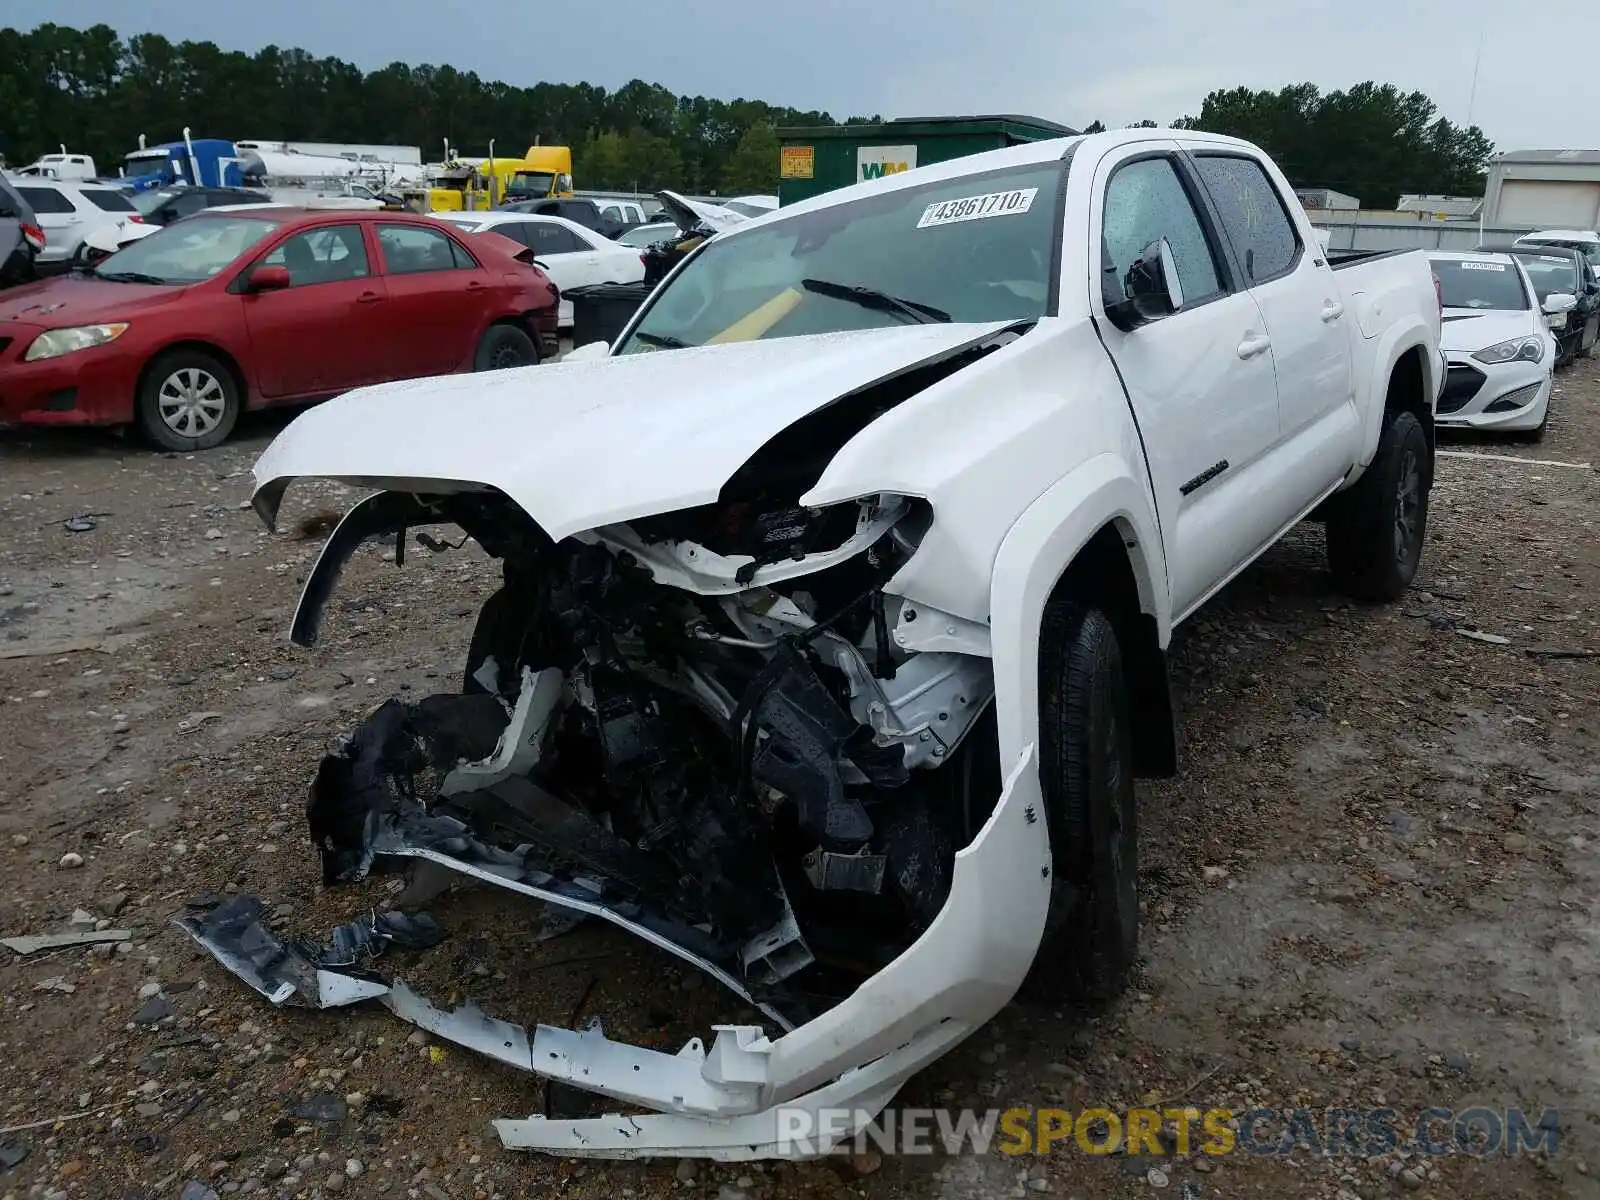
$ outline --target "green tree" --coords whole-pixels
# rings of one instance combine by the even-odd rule
[[[723,172],[722,183],[724,192],[731,195],[752,194],[775,194],[778,186],[780,154],[780,143],[774,128],[764,124],[755,124],[746,130],[731,155]]]

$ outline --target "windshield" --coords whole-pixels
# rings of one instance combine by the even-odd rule
[[[882,189],[846,203],[790,215],[758,228],[732,231],[712,241],[668,284],[656,293],[631,336],[616,351],[620,354],[748,339],[792,336],[938,320],[972,321],[1035,320],[1051,305],[1054,250],[1059,231],[1056,202],[1065,174],[1063,163],[1050,162],[897,189]]]
[[[175,224],[132,244],[105,259],[93,272],[97,277],[169,284],[192,284],[214,277],[278,227],[278,222],[266,219],[241,217],[203,217]]]
[[[1432,259],[1433,272],[1440,282],[1442,303],[1445,308],[1459,308],[1481,310],[1525,310],[1531,307],[1518,273],[1512,263],[1504,262],[1445,259]]]
[[[143,215],[148,215],[163,203],[178,193],[169,190],[139,192],[130,198],[135,209]]]
[[[624,232],[615,240],[620,244],[632,247],[646,247],[671,238],[679,233],[677,226],[672,224],[654,223],[635,227]]]
[[[507,197],[544,197],[551,194],[555,181],[555,174],[551,172],[535,171],[519,171],[507,182],[506,193]]]
[[[1565,293],[1578,295],[1581,291],[1576,260],[1566,255],[1542,254],[1534,251],[1516,253],[1516,257],[1527,272],[1540,304],[1552,293]]]

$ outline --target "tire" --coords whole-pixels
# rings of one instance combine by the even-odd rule
[[[1125,989],[1138,955],[1137,822],[1128,688],[1119,643],[1110,620],[1100,610],[1069,602],[1053,602],[1045,614],[1040,653],[1041,775],[1053,863],[1052,909],[1034,975],[1036,982],[1093,1004],[1113,999]]]
[[[136,401],[136,420],[145,437],[163,450],[182,452],[207,449],[222,443],[232,432],[242,407],[240,391],[232,373],[218,358],[201,350],[181,349],[160,356],[146,369]]]
[[[536,346],[531,337],[523,330],[511,325],[497,324],[489,328],[480,340],[475,353],[474,371],[485,371],[507,369],[535,365],[539,362]]]
[[[1431,450],[1421,424],[1413,412],[1401,411],[1391,414],[1383,430],[1374,459],[1355,486],[1335,499],[1326,522],[1327,558],[1337,587],[1356,599],[1390,602],[1402,596],[1416,575],[1424,542],[1432,468]]]

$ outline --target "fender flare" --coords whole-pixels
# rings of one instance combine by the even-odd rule
[[[1044,609],[1058,581],[1089,540],[1108,525],[1116,525],[1132,566],[1142,610],[1155,619],[1160,646],[1166,647],[1171,635],[1171,611],[1165,559],[1147,483],[1132,473],[1123,457],[1108,453],[1090,458],[1036,499],[1005,535],[995,560],[991,583],[990,614],[998,739],[1002,761],[1011,761],[1037,740],[1039,695],[1038,655]]]
[[[1386,328],[1371,345],[1371,373],[1365,382],[1369,399],[1366,409],[1359,469],[1352,473],[1350,482],[1354,482],[1372,461],[1376,453],[1386,416],[1388,387],[1395,369],[1404,355],[1416,349],[1426,349],[1429,343],[1427,325],[1421,318],[1414,317]],[[1432,411],[1442,382],[1439,360],[1424,353],[1422,362],[1424,396],[1428,409]]]

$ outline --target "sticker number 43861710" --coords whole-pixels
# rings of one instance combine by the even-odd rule
[[[918,229],[952,223],[1010,215],[1018,215],[1028,212],[1038,191],[1037,186],[979,195],[936,202],[927,206],[917,224]]]

